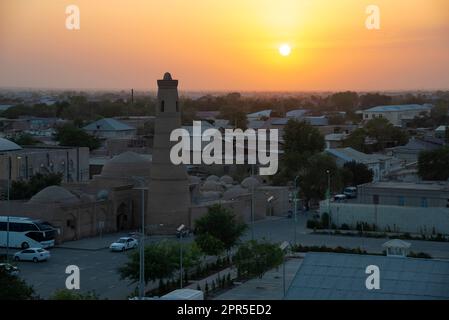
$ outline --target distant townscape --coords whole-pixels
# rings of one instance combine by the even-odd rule
[[[449,299],[449,91],[419,92],[240,93],[178,93],[178,82],[167,72],[157,83],[158,93],[129,90],[102,92],[2,89],[0,95],[0,244],[5,266],[13,274],[15,269],[27,283],[33,284],[33,292],[23,291],[23,299],[38,294],[41,298],[60,299],[140,298],[159,299]],[[170,160],[170,131],[184,127],[194,139],[193,121],[201,121],[201,134],[208,129],[279,130],[279,169],[274,176],[259,176],[259,163],[236,163],[175,165]],[[65,275],[56,275],[72,257],[81,269],[91,266],[81,276],[81,291],[72,292],[64,286]],[[381,275],[390,274],[378,290],[365,289],[365,267],[379,264]],[[21,263],[27,259],[44,260],[51,272],[39,273],[40,265]],[[396,285],[392,273],[407,272],[407,277],[398,277],[408,285]],[[156,270],[146,259],[155,259],[165,266]],[[145,278],[140,272],[145,241]],[[39,255],[40,248],[50,248],[52,256]],[[107,250],[115,251],[133,250],[129,256]],[[279,265],[287,269],[287,275],[280,275]],[[265,283],[271,290],[257,290]],[[246,143],[243,148],[247,155],[250,151]],[[129,283],[137,283],[134,293]],[[8,264],[15,259],[19,266]]]

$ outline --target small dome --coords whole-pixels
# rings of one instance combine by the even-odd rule
[[[192,184],[199,184],[201,182],[201,178],[200,178],[196,176],[189,176],[188,179],[189,179],[189,183]]]
[[[213,201],[218,200],[221,198],[221,194],[220,192],[212,191],[204,191],[206,192],[201,192],[201,201]]]
[[[109,191],[104,189],[103,189],[99,191],[98,190],[97,196],[97,200],[107,200],[109,196]]]
[[[30,199],[28,203],[33,204],[48,204],[57,203],[66,205],[71,204],[76,204],[80,202],[79,198],[69,191],[59,186],[50,186],[45,188],[36,194]]]
[[[207,177],[206,180],[207,181],[214,181],[218,182],[220,180],[218,176],[214,175],[211,175]]]
[[[168,72],[167,71],[164,75],[163,80],[172,80],[171,74]]]
[[[241,185],[245,188],[252,188],[252,187],[256,188],[260,185],[260,181],[253,177],[246,177],[241,183]]]
[[[228,175],[225,175],[220,178],[220,182],[227,184],[232,184],[234,180],[233,179],[232,177]]]
[[[3,138],[0,138],[0,152],[13,151],[20,150],[23,148],[11,141]]]
[[[115,156],[104,165],[101,173],[101,177],[124,178],[131,178],[136,176],[141,177],[149,177],[150,173],[151,161],[145,157],[132,151],[128,151]]]
[[[248,190],[243,188],[240,186],[235,186],[227,190],[223,195],[223,199],[225,200],[229,200],[234,199],[238,197],[249,193],[249,191]]]
[[[220,192],[224,191],[224,187],[219,182],[213,181],[207,181],[202,185],[201,189],[205,191],[216,191]]]

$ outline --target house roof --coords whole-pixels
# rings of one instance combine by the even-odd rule
[[[410,111],[423,111],[430,110],[433,106],[430,104],[425,104],[421,105],[417,104],[407,104],[405,105],[394,105],[378,106],[364,110],[362,111],[365,112],[391,112]]]
[[[21,147],[15,143],[9,140],[4,138],[0,138],[0,152],[15,151],[20,150],[23,148]]]
[[[409,140],[409,141],[406,145],[394,147],[388,149],[394,152],[409,152],[418,153],[421,151],[431,151],[439,148],[443,146],[444,142],[444,141],[440,139],[430,138],[421,139],[415,138],[413,138]]]
[[[105,118],[98,120],[89,124],[83,128],[84,130],[91,131],[124,131],[135,130],[135,128],[129,125],[117,120],[113,118]]]
[[[286,115],[287,118],[302,118],[308,111],[309,110],[303,109],[296,109],[287,112]]]
[[[382,246],[386,248],[410,248],[411,244],[408,242],[404,241],[400,239],[393,239],[384,243]]]
[[[328,125],[328,120],[326,116],[308,116],[304,117],[304,120],[313,126],[323,126]]]
[[[293,300],[327,299],[332,300],[397,300],[438,299],[449,299],[449,261],[432,259],[402,258],[373,255],[363,255],[328,253],[311,253],[307,253],[286,294],[286,299]],[[368,276],[365,272],[368,265],[378,266],[380,270],[380,289],[372,290],[367,290],[365,283]]]
[[[358,151],[350,147],[344,148],[334,148],[336,149],[331,148],[326,150],[330,154],[347,162],[351,161],[355,161],[361,163],[375,163],[384,160],[391,159],[392,157],[387,156],[380,154],[366,154]]]
[[[270,117],[271,115],[272,110],[270,109],[265,109],[267,110],[263,110],[248,114],[247,113],[247,118],[255,118],[266,117]]]

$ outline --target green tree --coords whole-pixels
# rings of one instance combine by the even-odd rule
[[[32,135],[26,133],[22,133],[24,134],[17,135],[10,140],[21,146],[30,146],[38,144],[39,142],[38,140],[34,139]]]
[[[229,120],[231,126],[245,130],[247,129],[247,120],[246,113],[240,108],[227,105],[227,106],[222,107],[220,110],[220,117],[224,119]]]
[[[418,175],[424,180],[447,180],[449,177],[449,147],[443,147],[436,150],[430,151],[424,151],[419,154],[418,161]]]
[[[322,151],[325,146],[324,136],[315,128],[306,122],[290,119],[284,129],[284,133],[283,137],[284,141],[284,151],[283,164],[287,175],[292,176],[302,169],[307,163],[307,159],[311,156]]]
[[[234,257],[234,261],[238,270],[238,275],[249,278],[256,277],[261,278],[267,271],[280,265],[283,261],[284,254],[280,248],[279,245],[265,241],[251,240],[239,246],[239,247]]]
[[[176,241],[162,241],[157,243],[153,243],[146,246],[144,251],[145,267],[145,283],[162,279],[172,277],[175,271],[179,270],[180,243]],[[119,273],[122,279],[129,279],[135,282],[139,280],[139,251],[134,251],[129,256],[129,260],[124,266],[119,268]],[[188,269],[195,266],[199,263],[201,256],[201,252],[195,243],[187,244],[183,243],[183,268]]]
[[[25,281],[20,278],[16,276],[12,275],[3,268],[0,268],[0,300],[28,300],[35,299],[34,290],[31,286],[27,285]]]
[[[368,93],[361,96],[360,97],[360,106],[363,108],[370,108],[376,106],[388,105],[391,104],[392,98],[393,97],[377,93]]]
[[[366,165],[362,163],[358,163],[354,161],[350,161],[345,163],[343,167],[343,176],[345,177],[344,182],[346,186],[356,186],[362,184],[371,182],[373,179],[373,171],[366,166]]]
[[[101,144],[99,140],[95,137],[87,133],[81,129],[74,126],[75,125],[67,124],[57,128],[56,132],[54,137],[56,141],[58,141],[60,145],[64,146],[81,147],[87,147],[92,150],[99,148]]]
[[[350,147],[361,152],[365,152],[365,140],[367,137],[367,133],[365,129],[361,128],[358,128],[352,132],[343,142],[343,146],[346,147]]]
[[[206,254],[211,255],[217,255],[225,250],[229,251],[232,247],[236,245],[239,239],[243,234],[248,226],[244,223],[237,221],[235,215],[228,209],[218,204],[216,204],[208,208],[208,213],[195,221],[195,229],[196,241],[201,250]]]
[[[378,145],[377,150],[382,150],[386,147],[393,147],[399,145],[405,145],[408,141],[408,136],[405,131],[393,126],[387,119],[383,118],[376,118],[372,119],[366,123],[365,128],[367,135],[372,138],[376,139]]]
[[[317,200],[324,199],[328,186],[328,172],[329,170],[331,186],[331,191],[341,189],[342,185],[341,174],[333,157],[323,153],[312,155],[308,160],[307,166],[302,171],[299,179],[301,192],[306,200],[306,204],[307,206],[310,200]]]
[[[11,187],[11,199],[16,200],[24,199],[28,199],[45,188],[49,186],[60,185],[62,181],[62,174],[58,173],[49,173],[47,174],[37,173],[30,178],[29,181],[24,181],[20,180],[12,182]]]
[[[345,92],[339,92],[334,94],[330,96],[330,100],[332,105],[336,110],[340,110],[347,111],[356,109],[358,105],[358,102],[359,98],[357,93],[355,92],[347,91]]]
[[[60,289],[60,290],[55,291],[51,297],[50,296],[50,300],[99,300],[99,296],[94,292],[81,293],[73,290],[64,289]]]

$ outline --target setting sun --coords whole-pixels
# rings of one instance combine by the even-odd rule
[[[289,44],[282,44],[279,48],[279,53],[283,56],[289,56],[291,52],[291,48]]]

